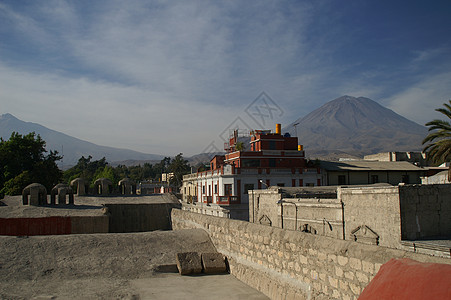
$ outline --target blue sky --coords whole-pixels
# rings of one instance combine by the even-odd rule
[[[241,121],[253,128],[264,126],[272,129],[276,122],[287,124],[328,102],[343,95],[368,97],[404,116],[421,124],[441,116],[433,110],[451,98],[451,1],[151,1],[28,1],[0,0],[0,113],[10,113],[25,121],[35,122],[70,135],[102,145],[133,149],[141,152],[172,155],[182,152],[187,156],[212,148],[223,149],[222,133]],[[264,125],[253,119],[247,108],[257,105],[263,91],[279,109]]]

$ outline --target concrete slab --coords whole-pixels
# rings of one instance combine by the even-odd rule
[[[201,256],[204,273],[209,274],[220,273],[224,273],[227,271],[225,262],[224,258],[222,254],[217,252],[215,253],[202,253]]]
[[[226,298],[229,300],[241,299],[256,300],[270,299],[268,297],[240,281],[230,274],[202,275],[181,276],[173,273],[164,273],[148,278],[131,280],[130,284],[136,294],[142,299],[182,299],[187,300],[192,299],[199,300],[222,299]]]
[[[182,253],[177,253],[176,256],[177,267],[181,275],[196,274],[201,273],[202,271],[201,255],[197,252],[186,252]]]

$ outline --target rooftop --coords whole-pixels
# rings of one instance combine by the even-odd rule
[[[320,167],[329,171],[425,171],[423,169],[405,161],[388,162],[374,161],[369,161],[362,160],[358,161],[348,161],[344,162],[320,161]]]

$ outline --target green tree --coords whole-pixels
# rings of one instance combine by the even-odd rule
[[[451,161],[451,126],[450,122],[444,120],[436,119],[425,124],[427,126],[429,126],[429,133],[423,141],[422,144],[427,144],[423,150],[427,155],[427,157],[437,164]],[[449,103],[444,103],[444,108],[439,108],[435,110],[443,114],[451,120],[451,100],[449,100]],[[448,179],[451,180],[451,165],[448,174]]]
[[[188,161],[183,158],[182,153],[179,153],[172,161],[169,166],[168,168],[169,172],[173,173],[174,175],[171,179],[171,183],[177,190],[180,186],[181,187],[183,179],[183,175],[188,174],[190,171],[190,166],[188,165]]]
[[[31,183],[36,182],[43,184],[49,190],[62,179],[62,173],[58,168],[56,162],[62,158],[55,150],[46,155],[45,142],[41,137],[33,132],[26,135],[22,135],[16,132],[12,132],[10,139],[6,141],[0,138],[0,192],[11,195],[20,194],[25,186]]]
[[[70,181],[76,178],[80,177],[84,179],[88,182],[93,182],[95,174],[98,172],[98,169],[102,169],[108,165],[105,157],[99,160],[91,161],[93,156],[88,156],[86,159],[83,155],[78,161],[75,166],[65,171],[63,176],[66,183],[70,183]]]
[[[155,173],[154,178],[155,180],[161,179],[161,174],[163,173],[167,173],[169,169],[169,165],[171,164],[171,159],[170,157],[166,157],[159,162],[160,163],[155,164],[153,168]]]
[[[120,179],[116,176],[114,168],[108,165],[106,165],[102,168],[98,168],[96,172],[92,181],[92,183],[96,182],[94,181],[100,178],[106,178],[110,179],[113,184],[113,187],[116,187],[118,182]]]
[[[245,150],[245,147],[243,142],[241,141],[240,141],[235,144],[235,148],[237,151],[241,151]]]

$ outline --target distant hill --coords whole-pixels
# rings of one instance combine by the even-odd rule
[[[304,145],[307,157],[314,158],[325,158],[342,157],[344,153],[354,156],[359,156],[388,151],[421,151],[422,147],[421,141],[427,134],[427,128],[407,119],[387,108],[370,99],[362,97],[343,96],[325,104],[307,115],[298,119],[284,128],[282,132],[288,132],[293,136],[298,135],[299,143]]]
[[[123,149],[98,145],[72,137],[63,133],[53,130],[36,123],[26,122],[20,120],[8,113],[0,116],[0,136],[5,140],[9,139],[13,131],[23,134],[27,134],[33,132],[40,135],[43,140],[46,141],[46,150],[56,150],[61,154],[63,147],[64,153],[64,167],[75,165],[81,156],[87,157],[91,155],[95,161],[104,157],[110,162],[132,160],[159,161],[165,156],[152,154],[147,154],[127,149]]]

